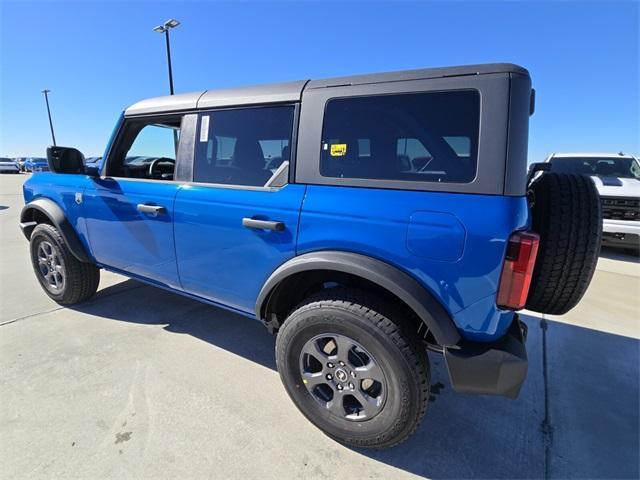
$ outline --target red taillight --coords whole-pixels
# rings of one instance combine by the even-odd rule
[[[521,309],[525,306],[531,281],[533,271],[539,246],[539,235],[528,232],[515,232],[509,239],[505,261],[503,266],[497,299],[497,303],[500,307],[515,310]]]

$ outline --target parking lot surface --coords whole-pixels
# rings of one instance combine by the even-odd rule
[[[22,202],[21,185],[28,175],[3,175],[0,182],[0,478],[235,478],[294,478],[317,479],[348,478],[639,478],[640,266],[637,259],[605,250],[593,281],[582,303],[565,317],[546,317],[525,313],[522,317],[528,325],[529,374],[518,400],[459,395],[452,392],[442,360],[436,354],[430,356],[433,372],[430,405],[419,432],[397,448],[383,451],[348,449],[325,436],[301,416],[285,393],[275,369],[274,340],[258,322],[104,271],[98,294],[91,302],[72,308],[61,308],[42,292],[32,272],[27,243],[17,227]]]

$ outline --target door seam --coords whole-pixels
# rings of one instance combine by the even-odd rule
[[[174,255],[176,271],[178,285],[183,292],[184,288],[182,282],[178,260],[177,251],[177,239],[175,231],[176,227],[176,207],[175,209],[178,194],[182,190],[183,186],[181,183],[176,190],[173,200],[171,214],[172,229],[173,243]]]
[[[294,257],[299,256],[298,245],[299,247],[300,226],[302,218],[302,213],[304,204],[306,200],[308,189],[308,185],[305,184],[304,187],[304,193],[303,193],[298,212],[298,216],[296,228],[296,234],[294,250]]]

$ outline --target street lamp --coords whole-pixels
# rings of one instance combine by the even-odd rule
[[[178,26],[180,23],[179,21],[174,19],[170,19],[163,24],[155,27],[152,31],[165,34],[167,55],[169,78],[170,94],[173,95],[174,94],[171,59],[170,48],[169,30]]]
[[[53,146],[56,146],[56,140],[55,138],[50,109],[48,98],[48,93],[50,93],[50,89],[46,89],[41,92],[44,94],[45,98],[49,121],[53,144]]]

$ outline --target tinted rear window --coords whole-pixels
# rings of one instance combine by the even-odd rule
[[[326,177],[457,183],[469,183],[476,177],[480,107],[479,92],[469,90],[333,99],[328,102],[325,113],[321,151],[320,174]]]

